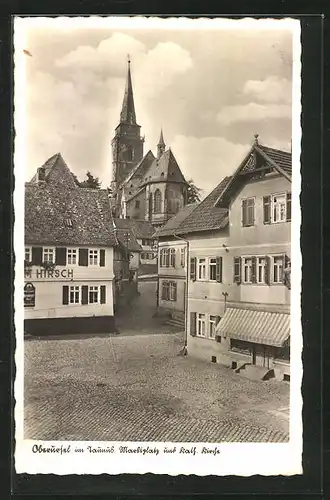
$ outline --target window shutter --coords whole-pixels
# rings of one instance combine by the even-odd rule
[[[287,259],[287,258],[286,254],[283,254],[282,257],[282,267],[280,280],[283,284],[285,279],[285,275],[284,271],[286,267]]]
[[[100,302],[101,304],[105,304],[106,302],[106,286],[102,285],[100,288]]]
[[[265,259],[265,283],[269,285],[270,283],[270,257],[266,256]]]
[[[106,250],[102,249],[100,251],[100,266],[103,267],[105,266],[105,251]]]
[[[56,265],[65,266],[66,266],[67,249],[63,247],[57,247],[56,250],[56,260],[55,258]]]
[[[80,302],[84,305],[88,304],[88,287],[87,285],[83,285],[82,288],[82,302]]]
[[[177,282],[173,282],[174,288],[174,301],[177,301]]]
[[[252,283],[256,283],[256,260],[257,260],[255,256],[253,256],[252,259],[252,270],[251,268],[252,274]]]
[[[79,266],[88,266],[88,249],[79,249]]]
[[[240,284],[241,282],[241,258],[239,257],[234,257],[234,282],[237,282],[235,283]]]
[[[222,281],[222,257],[220,256],[221,257],[216,257],[216,281],[221,283]]]
[[[190,335],[194,337],[195,335],[196,337],[196,314],[195,312],[191,312],[190,315]]]
[[[269,196],[264,196],[263,199],[263,223],[266,224],[270,224],[271,220],[271,197]]]
[[[62,287],[62,304],[64,305],[68,305],[69,301],[69,287],[65,285],[65,286]]]
[[[242,200],[242,226],[245,226],[247,221],[247,200]]]
[[[174,248],[173,253],[173,259],[172,266],[175,267],[176,265],[176,252]]]
[[[165,295],[165,282],[162,282],[162,294],[161,296],[162,300],[166,300]]]
[[[32,247],[32,264],[35,265],[41,265],[42,263],[42,247]]]
[[[195,281],[196,279],[196,258],[194,257],[193,256],[190,260],[190,280]]]
[[[291,214],[292,210],[291,209],[291,192],[288,192],[286,195],[286,219],[287,221],[291,221]]]

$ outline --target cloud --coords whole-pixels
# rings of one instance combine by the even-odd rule
[[[256,99],[260,101],[274,103],[272,102],[287,103],[291,103],[292,85],[291,81],[285,78],[281,78],[276,76],[271,76],[264,80],[248,80],[244,85],[243,90],[243,94]]]
[[[291,106],[282,104],[283,105],[271,104],[260,104],[253,102],[247,104],[241,105],[225,106],[217,115],[217,121],[225,125],[229,125],[241,122],[260,122],[269,119],[286,119],[290,120],[292,116],[292,110]]]
[[[229,141],[222,137],[208,137],[198,138],[191,136],[177,135],[174,139],[171,148],[186,179],[193,178],[196,185],[204,190],[206,195],[210,191],[226,176],[232,174],[247,153],[251,145],[247,144],[236,144]]]

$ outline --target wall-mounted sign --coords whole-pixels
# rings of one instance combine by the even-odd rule
[[[61,269],[63,270],[55,269],[38,269],[26,268],[25,271],[25,278],[34,279],[56,278],[73,279],[74,275],[73,269]]]
[[[25,284],[24,289],[24,307],[34,307],[35,305],[35,288],[33,284],[28,282],[28,283]]]

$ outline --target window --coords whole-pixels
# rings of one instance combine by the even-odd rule
[[[170,267],[175,267],[175,250],[176,249],[172,248],[170,250]]]
[[[273,223],[284,222],[286,221],[286,194],[284,193],[282,194],[272,195],[272,221]]]
[[[257,283],[262,284],[266,283],[266,257],[257,257]]]
[[[158,188],[155,192],[154,197],[154,213],[161,213],[161,208],[162,198],[161,193],[159,189]]]
[[[254,198],[248,198],[243,200],[242,201],[242,224],[244,227],[253,226],[254,224],[254,214],[255,202]]]
[[[99,262],[99,251],[97,250],[89,250],[89,266],[98,266]]]
[[[243,282],[246,283],[252,283],[252,257],[247,257],[249,258],[243,258]]]
[[[30,247],[25,247],[25,261],[27,262],[31,262],[32,260],[32,248]]]
[[[169,300],[169,282],[165,281],[162,284],[162,300]]]
[[[181,248],[180,251],[180,263],[181,267],[183,267],[184,269],[186,262],[186,250],[185,248]]]
[[[197,279],[200,280],[206,280],[206,259],[204,258],[199,258],[198,261],[197,265],[198,269]]]
[[[205,337],[206,335],[206,315],[204,314],[198,313],[200,314],[197,314],[197,336]]]
[[[55,250],[54,248],[50,248],[44,247],[43,250],[43,262],[48,262],[55,263]]]
[[[169,283],[169,300],[174,301],[176,301],[177,297],[177,283],[173,281]]]
[[[215,338],[215,334],[216,326],[218,322],[218,317],[213,315],[210,315],[209,318],[209,338],[213,339]]]
[[[69,289],[69,304],[80,304],[80,287],[78,286],[70,286]]]
[[[160,249],[160,267],[169,267],[170,265],[170,248]],[[173,268],[175,265],[175,254],[174,257],[174,264]],[[173,260],[173,258],[171,255],[171,259]]]
[[[136,200],[135,203],[135,208],[138,209],[140,208],[140,200]]]
[[[281,256],[274,256],[273,259],[273,283],[280,283],[282,282],[283,266],[283,257]]]
[[[76,265],[77,263],[77,249],[72,249],[68,248],[67,251],[67,264],[70,265]]]
[[[212,281],[216,281],[217,279],[217,263],[216,258],[210,258],[209,261],[209,280]]]
[[[99,287],[97,286],[89,286],[89,290],[88,303],[90,304],[99,303]]]

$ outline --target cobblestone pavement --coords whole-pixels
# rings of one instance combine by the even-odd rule
[[[182,344],[182,338],[177,334],[159,334],[60,340],[25,341],[25,438],[45,440],[144,441],[251,442],[283,442],[287,440],[289,423],[282,415],[289,405],[289,384],[273,381],[257,382],[241,377],[227,368],[178,355]]]

